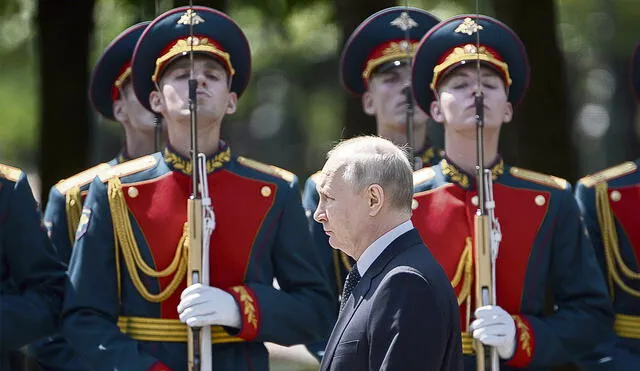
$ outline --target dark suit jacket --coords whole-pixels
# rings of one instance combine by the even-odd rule
[[[462,369],[462,356],[459,317],[457,300],[447,276],[426,247],[416,230],[412,229],[394,240],[372,264],[354,289],[337,321],[329,340],[320,370],[402,370],[457,371]]]

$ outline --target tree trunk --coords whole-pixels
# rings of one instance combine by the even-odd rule
[[[571,134],[573,125],[566,81],[566,70],[564,58],[558,44],[556,28],[556,10],[553,0],[544,0],[532,2],[505,0],[492,0],[497,18],[509,26],[519,35],[526,47],[532,71],[530,86],[522,104],[516,108],[514,122],[505,125],[501,148],[507,162],[530,169],[566,178],[573,183],[577,177],[577,160]]]
[[[395,1],[387,0],[356,0],[350,1],[334,0],[335,17],[341,30],[342,38],[341,45],[343,46],[349,36],[361,22],[374,13],[385,8],[397,5]],[[341,93],[345,99],[346,105],[344,115],[344,124],[343,137],[348,138],[362,134],[376,134],[376,127],[374,118],[365,114],[362,109],[361,98],[352,95],[346,92],[342,89]],[[338,79],[338,70],[334,74]]]
[[[89,45],[94,23],[93,18],[94,0],[77,1],[73,0],[39,0],[37,17],[40,84],[40,144],[39,165],[42,183],[42,201],[46,200],[49,188],[61,179],[85,169],[88,165],[90,129],[89,121],[90,113],[87,96],[88,86],[88,71]]]

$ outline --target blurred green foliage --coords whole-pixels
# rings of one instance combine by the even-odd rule
[[[336,0],[228,0],[228,11],[244,30],[250,42],[253,55],[253,72],[251,84],[240,103],[238,112],[226,121],[224,133],[239,151],[255,158],[289,168],[303,177],[320,167],[326,149],[339,138],[343,127],[344,95],[337,77],[338,60],[342,41],[334,12]],[[36,164],[37,150],[39,93],[38,84],[38,59],[35,53],[35,32],[36,0],[4,0],[0,6],[0,128],[0,160],[29,168]],[[638,38],[636,21],[640,16],[637,0],[556,0],[560,41],[567,58],[574,105],[578,107],[591,98],[584,92],[590,71],[612,63],[612,59],[624,60],[629,57]],[[172,0],[97,0],[92,50],[90,61],[92,66],[105,46],[122,30],[133,23],[148,19],[172,7]],[[113,157],[122,141],[120,125],[95,118],[94,158],[101,161]],[[475,0],[410,0],[409,5],[425,9],[442,18],[461,13],[475,13]],[[479,0],[481,13],[492,14],[490,0]],[[71,34],[69,38],[59,42],[74,42]],[[64,86],[60,86],[60,93],[64,95]]]
[[[36,161],[35,149],[37,130],[37,118],[38,102],[35,94],[38,85],[36,60],[32,43],[33,37],[33,30],[32,23],[35,3],[31,0],[9,0],[0,4],[0,110],[1,114],[0,123],[0,159],[20,165],[30,165]]]

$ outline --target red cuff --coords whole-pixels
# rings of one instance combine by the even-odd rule
[[[234,335],[248,341],[250,341],[257,337],[260,321],[260,315],[257,298],[254,293],[249,287],[241,285],[242,286],[237,286],[231,287],[228,291],[235,299],[240,309],[242,325],[239,333]]]
[[[149,371],[172,371],[170,368],[158,361],[159,362],[154,363],[148,370]]]
[[[516,348],[513,356],[507,363],[508,366],[519,368],[525,368],[532,362],[535,346],[535,339],[533,330],[529,322],[525,317],[518,315],[512,315],[515,322],[516,330]]]

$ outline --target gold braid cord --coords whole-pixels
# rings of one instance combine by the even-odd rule
[[[142,297],[147,301],[157,303],[164,301],[172,295],[186,275],[187,265],[188,231],[185,223],[182,236],[178,244],[174,258],[168,267],[160,271],[154,269],[145,262],[140,253],[132,228],[120,180],[116,177],[109,180],[108,188],[109,204],[112,214],[118,283],[118,293],[121,289],[119,256],[120,250],[129,274],[134,285]],[[175,273],[169,285],[158,294],[152,294],[144,285],[140,278],[139,270],[148,276],[156,278],[168,276]]]
[[[65,208],[67,220],[67,224],[69,237],[69,240],[72,246],[75,240],[75,236],[76,232],[80,219],[82,211],[82,207],[81,192],[79,187],[75,186],[67,191],[65,195]]]
[[[619,243],[616,230],[615,219],[609,203],[607,186],[607,182],[601,182],[596,185],[596,207],[598,222],[600,227],[608,273],[609,286],[612,298],[614,297],[613,284],[614,282],[625,292],[635,297],[640,297],[640,291],[629,286],[625,283],[621,274],[628,279],[640,279],[640,273],[635,272],[626,265],[622,258],[619,248]]]
[[[466,328],[468,328],[470,321],[470,296],[473,278],[472,275],[473,260],[472,251],[472,241],[471,237],[467,237],[465,241],[465,247],[461,255],[453,278],[451,284],[454,289],[459,285],[464,273],[464,281],[457,297],[457,301],[459,306],[463,304],[466,300],[467,306],[467,319]]]

